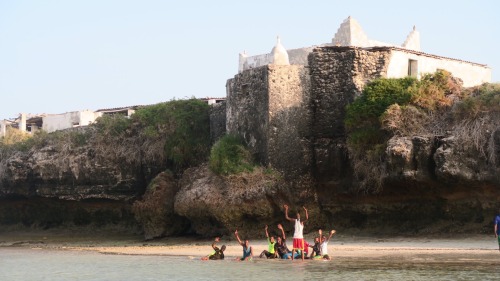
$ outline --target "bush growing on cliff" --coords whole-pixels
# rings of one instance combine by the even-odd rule
[[[494,132],[498,130],[498,125],[500,122],[500,84],[492,84],[488,83],[467,90],[465,94],[467,97],[456,105],[453,109],[452,113],[454,120],[453,134],[461,144],[462,150],[467,150],[474,149],[491,163],[497,163],[500,159],[498,159],[498,145],[496,144]]]
[[[129,119],[123,116],[104,116],[98,119],[95,125],[96,131],[96,149],[103,155],[113,155],[116,160],[137,164],[146,163],[172,168],[174,170],[181,170],[186,167],[197,165],[208,158],[210,146],[210,138],[209,107],[205,102],[193,98],[188,100],[175,100],[139,108]]]
[[[132,119],[138,122],[144,126],[142,132],[145,137],[155,138],[159,137],[164,139],[164,148],[165,158],[178,168],[186,167],[198,164],[206,160],[209,153],[210,143],[210,131],[209,108],[208,104],[195,98],[187,100],[175,100],[146,107],[139,110],[134,114]]]
[[[211,150],[209,161],[209,168],[215,173],[221,175],[227,175],[240,173],[246,171],[252,172],[253,166],[250,152],[245,148],[242,141],[239,137],[232,135],[225,135],[214,144]]]
[[[409,77],[398,79],[387,79],[383,78],[375,80],[365,86],[361,96],[346,108],[345,124],[347,133],[347,143],[350,156],[356,176],[363,191],[379,191],[385,174],[384,165],[384,154],[387,142],[392,135],[411,136],[415,134],[426,133],[440,134],[444,131],[443,120],[447,115],[441,113],[449,108],[453,101],[462,97],[460,81],[452,77],[450,73],[440,69],[436,73],[424,75],[420,80]]]
[[[467,90],[465,95],[467,96],[462,102],[458,103],[453,112],[455,118],[464,119],[472,119],[476,118],[481,115],[487,113],[500,112],[500,83],[486,83],[480,86],[471,88]]]
[[[7,136],[1,139],[0,140],[0,159],[6,158],[17,151],[26,152],[33,148],[38,149],[50,144],[56,147],[61,151],[68,153],[74,148],[84,145],[88,140],[88,135],[85,131],[71,130],[72,129],[58,131],[51,133],[41,130],[31,134],[26,132],[23,132],[17,129],[8,128]]]
[[[411,99],[410,87],[416,83],[416,79],[409,77],[401,79],[377,79],[367,85],[364,89],[361,96],[348,106],[347,105],[345,123],[348,134],[348,143],[351,147],[362,148],[367,146],[371,146],[385,142],[386,134],[380,130],[380,123],[379,119],[389,106],[393,104],[399,104],[401,105],[408,104]]]

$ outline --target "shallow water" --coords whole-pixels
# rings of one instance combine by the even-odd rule
[[[2,248],[0,252],[0,280],[244,280],[367,280],[493,280],[500,277],[500,269],[498,264],[484,263],[478,263],[467,265],[460,263],[397,263],[383,260],[305,261],[292,261],[256,259],[250,262],[239,262],[231,260],[217,261],[202,261],[197,257],[148,256],[144,255],[106,255],[95,252]]]

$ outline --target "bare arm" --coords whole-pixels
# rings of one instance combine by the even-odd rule
[[[494,228],[495,237],[498,237],[497,231],[498,229],[498,225],[496,224],[495,223]]]
[[[303,222],[305,222],[309,219],[308,215],[308,211],[303,205],[303,209],[305,210],[305,218],[307,219],[303,220],[301,221]]]
[[[268,227],[266,224],[265,229],[265,233],[267,238],[269,238],[268,231]]]
[[[212,248],[215,250],[217,242],[221,241],[220,240],[220,238],[219,237],[215,237],[214,242],[212,244]]]
[[[238,232],[239,231],[235,230],[235,235],[237,239],[239,244],[242,245],[243,245],[243,244],[239,237]]]
[[[286,240],[286,236],[283,228],[281,224],[278,224],[278,229],[280,229],[282,233],[283,240]]]
[[[330,239],[336,232],[335,230],[331,230],[330,234],[327,240],[328,242]]]
[[[288,209],[289,209],[288,205],[284,205],[285,211],[285,218],[290,221],[293,222],[295,222],[295,219],[290,218],[288,214]]]

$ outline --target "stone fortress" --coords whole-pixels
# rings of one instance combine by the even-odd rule
[[[408,76],[419,77],[426,73],[433,73],[439,69],[447,70],[454,76],[461,79],[465,87],[475,86],[491,80],[491,70],[487,65],[425,53],[420,50],[420,36],[415,26],[402,45],[398,46],[369,39],[355,19],[348,17],[340,26],[331,42],[315,46],[289,50],[284,48],[279,39],[269,54],[249,56],[245,53],[239,55],[239,72],[226,82],[227,102],[214,107],[211,120],[212,134],[219,135],[225,132],[242,136],[252,152],[262,164],[271,166],[293,177],[313,174],[317,179],[340,178],[346,169],[338,160],[347,158],[343,120],[346,106],[359,96],[366,83],[377,78],[399,78]]]

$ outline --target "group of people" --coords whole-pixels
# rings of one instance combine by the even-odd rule
[[[271,259],[275,258],[288,259],[292,260],[301,257],[302,260],[307,259],[319,259],[330,260],[328,253],[328,243],[336,231],[332,230],[324,236],[321,228],[318,232],[318,236],[314,238],[314,244],[310,244],[305,241],[303,234],[304,224],[308,219],[308,211],[304,206],[305,215],[305,219],[301,221],[300,213],[298,210],[295,218],[288,217],[289,207],[284,204],[285,216],[286,219],[294,223],[293,246],[291,252],[286,244],[286,236],[282,224],[276,225],[282,234],[276,237],[269,236],[267,224],[265,227],[265,233],[268,244],[268,249],[261,252],[260,258],[265,258]],[[250,246],[249,240],[242,241],[239,236],[237,229],[235,235],[236,239],[243,249],[243,256],[237,259],[243,261],[252,259],[254,255],[252,246]],[[205,260],[211,260],[224,259],[225,244],[219,249],[216,245],[220,238],[216,238],[214,243],[212,243],[213,252],[211,255],[201,258]]]

